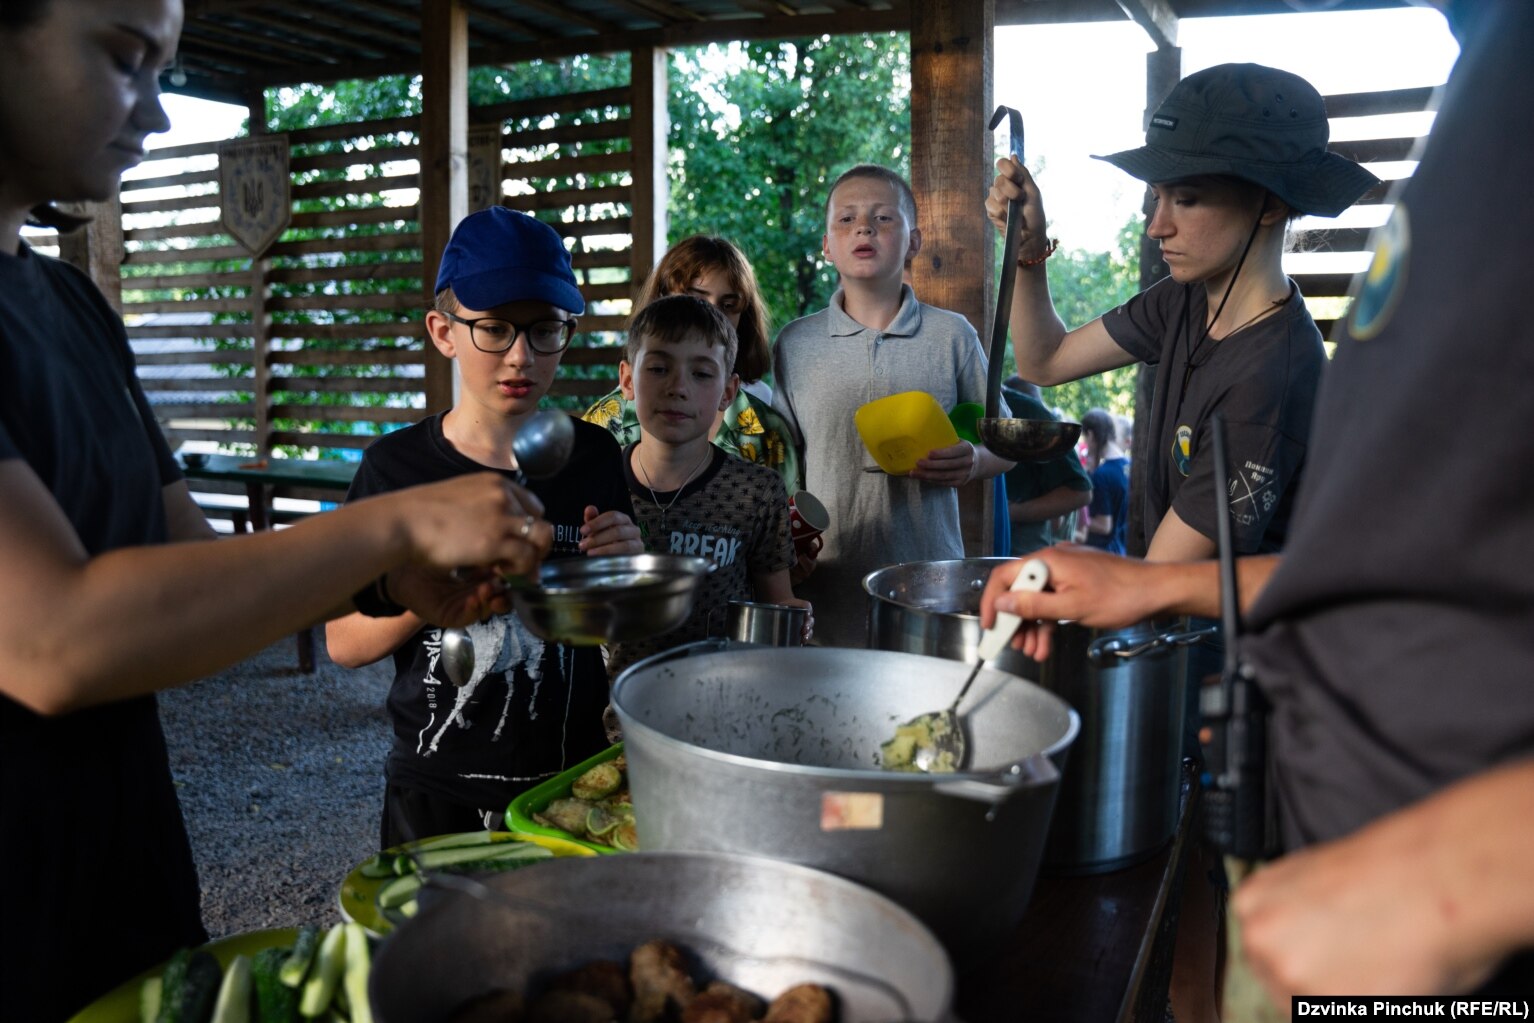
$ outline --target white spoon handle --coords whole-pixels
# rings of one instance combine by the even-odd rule
[[[978,657],[985,662],[991,662],[1007,648],[1023,620],[1018,615],[998,611],[995,624],[983,633],[977,648]],[[1012,592],[1026,591],[1033,592],[1042,591],[1048,582],[1049,574],[1048,567],[1042,560],[1031,558],[1025,562],[1010,588]]]

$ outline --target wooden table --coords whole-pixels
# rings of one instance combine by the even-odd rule
[[[1192,834],[1199,797],[1197,777],[1189,763],[1184,764],[1178,829],[1167,846],[1148,859],[1116,872],[1084,876],[1040,876],[1025,916],[994,963],[959,978],[956,1010],[964,1023],[1000,1023],[1015,1020],[1042,1023],[1160,1023],[1164,1021],[1174,935],[1187,856],[1198,836]]]
[[[246,489],[252,527],[257,530],[271,528],[273,517],[272,501],[278,490],[316,492],[319,499],[340,501],[348,490],[359,465],[350,461],[276,458],[251,459],[235,456],[212,454],[200,465],[194,467],[182,461],[183,472],[189,478],[241,483]]]
[[[236,456],[211,454],[200,464],[193,466],[180,459],[185,476],[194,479],[237,483],[245,487],[251,527],[255,530],[271,529],[276,519],[274,500],[278,494],[338,501],[345,497],[359,464],[351,461],[275,458],[253,459]],[[313,628],[307,626],[296,635],[299,666],[303,672],[313,673],[315,665]]]

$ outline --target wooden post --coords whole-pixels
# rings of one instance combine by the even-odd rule
[[[272,445],[272,424],[271,363],[270,358],[272,317],[266,305],[271,293],[269,274],[271,266],[270,257],[258,256],[251,260],[249,283],[251,323],[254,407],[255,416],[254,433],[258,458],[270,456]],[[267,133],[265,90],[257,89],[247,98],[249,135],[256,138]],[[250,510],[254,527],[259,530],[266,511],[263,500],[261,508],[252,503]]]
[[[994,300],[993,232],[983,212],[983,200],[993,173],[991,136],[987,126],[993,103],[994,0],[975,2],[913,3],[911,7],[912,99],[912,185],[918,204],[918,223],[924,241],[912,268],[913,287],[924,302],[960,313],[970,321],[987,347]],[[961,520],[967,552],[973,557],[992,553],[992,482],[984,481],[960,489]]]
[[[1148,420],[1153,400],[1155,369],[1141,364],[1136,379],[1131,464],[1149,464],[1148,459],[1168,457],[1166,452],[1154,450],[1162,441],[1153,435]],[[1151,115],[1181,78],[1181,48],[1176,46],[1162,46],[1147,54],[1146,106],[1142,122],[1147,128]],[[1145,553],[1134,539],[1142,535],[1144,520],[1144,473],[1131,472],[1130,484],[1128,535],[1131,539],[1129,554],[1141,556]],[[1140,286],[1143,291],[1168,274],[1160,255],[1159,243],[1142,233],[1140,244]],[[1141,212],[1148,218],[1152,211],[1151,192],[1146,188]]]
[[[468,17],[463,0],[426,0],[420,5],[422,53],[422,112],[419,156],[420,170],[419,218],[422,244],[423,301],[429,305],[433,301],[435,281],[441,255],[455,226],[468,212]],[[454,388],[452,364],[427,340],[424,347],[426,412],[438,412],[453,405]]]
[[[668,222],[668,182],[666,173],[669,131],[668,104],[668,73],[669,51],[661,48],[645,47],[631,51],[631,144],[632,148],[631,253],[631,295],[635,296],[667,248]]]
[[[78,216],[91,218],[89,223],[71,232],[60,232],[58,237],[60,257],[88,275],[119,315],[122,311],[122,294],[121,271],[124,255],[122,220],[123,213],[120,197],[116,196],[102,202],[85,202],[60,204],[60,208]]]

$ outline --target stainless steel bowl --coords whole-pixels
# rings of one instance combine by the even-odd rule
[[[511,591],[515,611],[534,633],[547,640],[577,646],[621,642],[666,632],[682,624],[691,612],[698,585],[716,566],[705,558],[663,554],[645,554],[597,558],[573,558],[543,564],[535,585]]]
[[[1014,462],[1036,462],[1045,461],[1074,446],[1080,438],[1081,424],[1055,421],[986,417],[977,421],[977,432],[987,448],[1001,457]]]
[[[894,1020],[927,1023],[949,1019],[954,982],[951,964],[933,935],[911,915],[883,896],[839,877],[797,865],[728,854],[631,853],[622,856],[554,859],[523,870],[480,877],[495,892],[479,898],[453,890],[425,890],[420,914],[398,927],[379,950],[369,981],[370,1000],[379,1023],[449,1019],[454,1009],[474,997],[500,988],[526,992],[556,973],[602,959],[624,960],[636,946],[653,939],[667,939],[691,954],[694,978],[724,980],[770,998],[796,983],[817,982],[835,991],[843,1023],[889,1023]]]

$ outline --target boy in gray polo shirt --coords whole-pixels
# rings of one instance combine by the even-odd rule
[[[983,448],[965,441],[929,452],[906,477],[861,471],[873,462],[854,426],[854,413],[864,403],[906,390],[928,391],[944,409],[985,399],[987,361],[974,329],[960,315],[920,303],[902,275],[921,243],[913,194],[901,176],[881,166],[859,165],[839,177],[828,196],[823,251],[842,277],[827,309],[792,322],[781,333],[776,343],[774,403],[803,440],[806,488],[826,505],[831,522],[812,576],[795,589],[816,608],[816,640],[825,646],[867,646],[866,597],[860,583],[868,572],[898,562],[963,558],[956,488],[973,480],[993,477],[1013,465]]]

